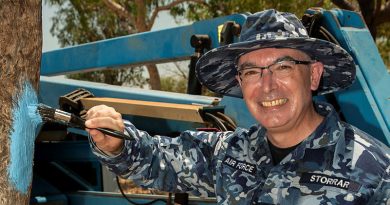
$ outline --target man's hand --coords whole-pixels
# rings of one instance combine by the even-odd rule
[[[116,112],[114,108],[103,105],[99,105],[89,109],[86,115],[86,120],[87,120],[85,124],[89,133],[99,149],[108,154],[114,154],[112,155],[118,154],[122,149],[125,142],[121,139],[115,138],[108,135],[105,135],[101,132],[92,128],[108,128],[122,132],[124,132],[124,125],[122,117],[120,113]]]

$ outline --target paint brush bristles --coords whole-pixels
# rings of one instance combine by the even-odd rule
[[[36,112],[38,112],[44,122],[53,121],[54,121],[54,117],[55,109],[43,104],[38,104],[36,108]]]

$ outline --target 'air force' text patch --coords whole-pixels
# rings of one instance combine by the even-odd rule
[[[242,161],[237,160],[229,156],[226,156],[223,161],[223,164],[225,164],[233,168],[238,170],[243,171],[252,175],[255,175],[256,173],[256,166],[252,164]]]

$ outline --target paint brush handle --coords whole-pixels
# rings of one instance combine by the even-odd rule
[[[107,128],[96,128],[94,129],[98,130],[103,133],[110,136],[121,139],[128,140],[134,140],[134,138],[130,136],[128,136],[121,132],[116,130],[114,130]]]
[[[117,138],[125,140],[133,140],[135,139],[131,136],[128,136],[123,133],[119,131],[107,128],[89,128],[98,130],[104,134]],[[72,113],[70,123],[75,125],[80,128],[83,129],[87,128],[85,125],[85,120],[73,114]]]

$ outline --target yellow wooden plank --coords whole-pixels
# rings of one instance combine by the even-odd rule
[[[180,104],[170,103],[156,102],[133,100],[113,98],[85,98],[81,100],[81,101],[85,109],[89,109],[94,106],[103,104],[114,108],[118,112],[122,114],[150,117],[166,119],[185,121],[196,122],[204,122],[199,112],[204,106],[198,105],[194,105]]]

